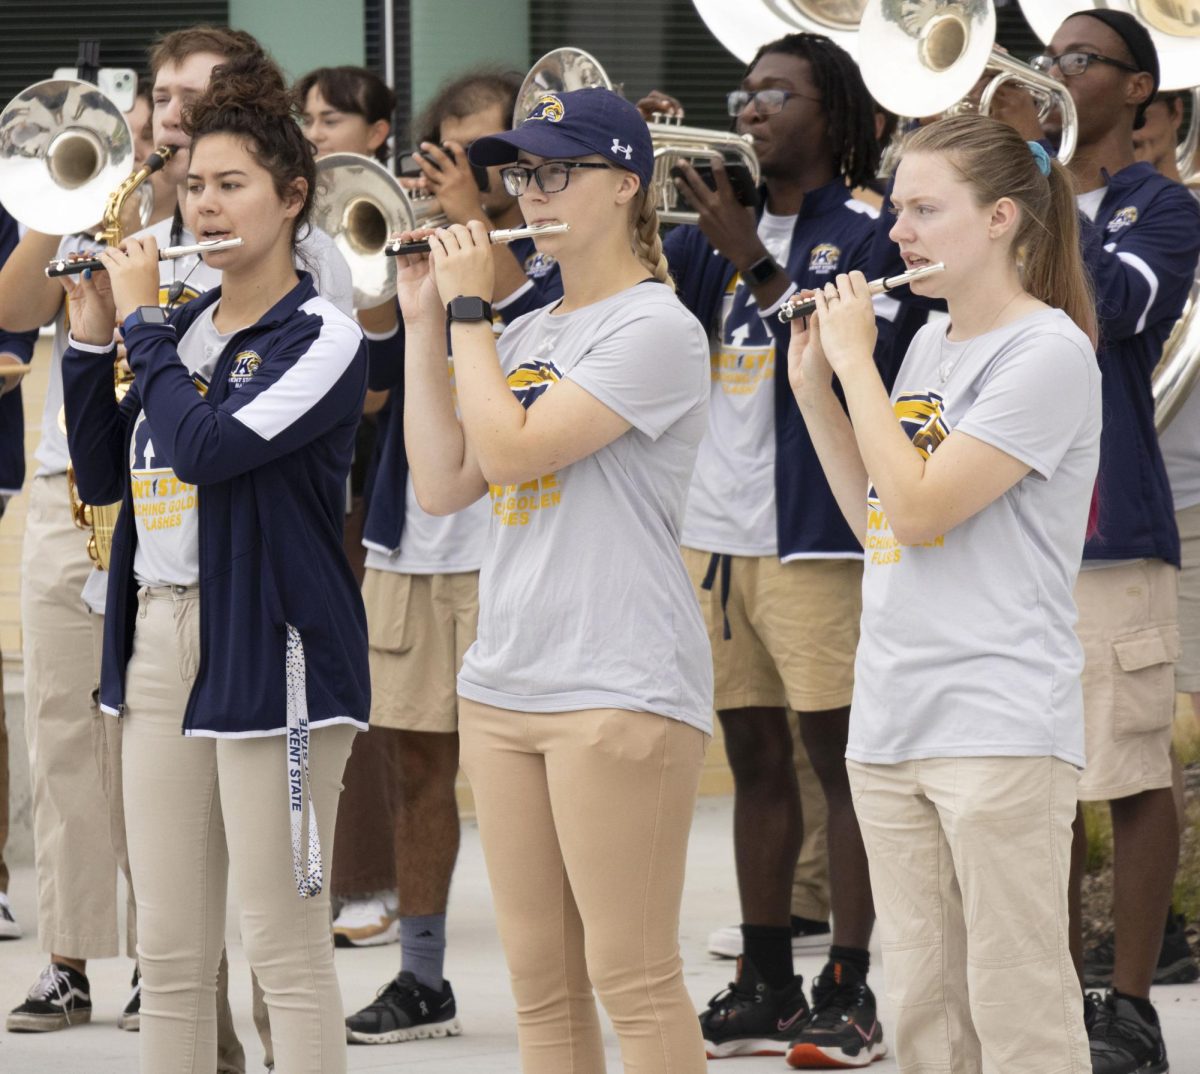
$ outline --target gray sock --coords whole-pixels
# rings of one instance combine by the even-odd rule
[[[445,934],[446,914],[400,917],[401,968],[414,974],[418,982],[435,991],[441,991],[443,984],[443,972],[446,941]]]

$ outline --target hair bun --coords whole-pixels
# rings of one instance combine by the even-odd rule
[[[288,86],[278,65],[265,54],[241,55],[213,68],[207,90],[185,110],[183,125],[185,130],[193,134],[214,124],[218,117],[235,112],[255,112],[264,119],[298,119],[300,110],[295,95]]]

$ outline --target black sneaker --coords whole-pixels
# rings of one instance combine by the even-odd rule
[[[350,1043],[380,1044],[459,1035],[462,1031],[456,1015],[456,1004],[449,981],[444,981],[442,991],[438,992],[421,984],[410,971],[402,971],[378,993],[374,1002],[346,1019],[347,1039]]]
[[[1166,1074],[1169,1070],[1164,1041],[1158,1023],[1145,1021],[1131,1002],[1110,992],[1097,1009],[1096,1015],[1088,1029],[1093,1074]]]
[[[1186,934],[1186,920],[1183,914],[1170,916],[1164,933],[1162,944],[1152,983],[1159,985],[1192,983],[1200,978],[1200,968],[1192,955]],[[1111,986],[1114,961],[1114,937],[1110,934],[1084,953],[1084,981],[1085,987],[1099,988]]]
[[[814,981],[812,1014],[796,1035],[787,1056],[789,1066],[800,1069],[853,1068],[867,1066],[887,1055],[881,1026],[877,1019],[875,998],[865,979],[841,964],[830,963]]]
[[[707,1009],[699,1016],[708,1059],[742,1056],[786,1055],[790,1041],[797,1028],[810,1014],[801,976],[797,976],[784,988],[774,990],[761,980],[755,967],[744,956],[738,959],[737,979],[711,999]]]
[[[6,1025],[8,1032],[43,1032],[57,1030],[90,1021],[92,1010],[88,978],[71,967],[51,962],[43,971],[29,992],[25,1001],[8,1015]]]
[[[11,906],[6,893],[0,891],[0,940],[19,939],[22,935],[22,930],[12,913]]]
[[[141,992],[140,975],[138,969],[135,967],[131,983],[132,992],[117,1021],[118,1028],[127,1031],[136,1032],[140,1031],[140,1004]]]

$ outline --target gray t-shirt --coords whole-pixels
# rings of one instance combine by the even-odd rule
[[[516,711],[550,712],[609,707],[661,714],[711,733],[712,671],[709,645],[697,601],[679,552],[679,530],[697,449],[706,427],[709,380],[708,343],[704,330],[667,287],[648,281],[581,309],[558,315],[549,307],[514,320],[498,343],[502,366],[515,396],[528,408],[560,380],[570,379],[633,426],[609,445],[570,465],[520,486],[492,487],[489,539],[480,576],[480,611],[477,639],[467,653],[458,680],[459,693],[469,699]]]
[[[967,341],[949,342],[943,324],[924,326],[913,339],[891,396],[901,426],[926,456],[955,431],[968,434],[1028,464],[1032,470],[1010,490],[951,531],[921,546],[899,546],[888,523],[885,507],[870,489],[862,616],[847,757],[867,764],[950,756],[1052,756],[1083,766],[1082,650],[1073,629],[1077,616],[1073,595],[1097,471],[1101,422],[1100,372],[1086,336],[1059,310],[1042,310]]]

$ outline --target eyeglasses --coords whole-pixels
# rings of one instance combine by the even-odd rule
[[[1131,73],[1140,73],[1140,69],[1127,63],[1098,54],[1073,49],[1057,56],[1047,53],[1033,57],[1030,62],[1033,68],[1042,73],[1049,73],[1056,64],[1065,77],[1073,77],[1083,74],[1092,63],[1100,63],[1110,65]]]
[[[560,192],[568,186],[571,171],[575,169],[610,169],[610,165],[600,162],[552,161],[533,167],[518,165],[501,167],[500,174],[504,188],[510,195],[519,197],[527,190],[531,175],[535,180],[542,193],[548,194]]]
[[[757,91],[736,90],[727,93],[727,111],[730,116],[737,117],[752,101],[757,114],[764,116],[781,112],[787,100],[794,97],[819,103],[821,99],[781,89],[765,89]]]

